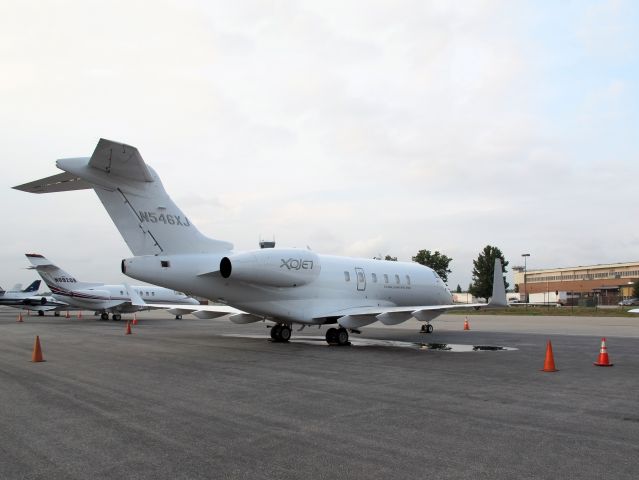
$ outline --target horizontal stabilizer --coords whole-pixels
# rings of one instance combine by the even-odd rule
[[[37,180],[13,187],[15,189],[31,193],[50,193],[76,190],[89,189],[93,187],[87,182],[81,179],[78,176],[68,172],[62,173]]]

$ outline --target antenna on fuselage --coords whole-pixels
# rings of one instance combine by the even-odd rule
[[[274,248],[276,244],[274,237],[273,236],[273,240],[269,241],[260,239],[259,244],[259,245],[261,249],[268,248]]]

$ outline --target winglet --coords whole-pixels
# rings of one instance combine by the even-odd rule
[[[504,282],[503,277],[503,271],[500,258],[496,258],[494,268],[493,289],[491,298],[488,304],[489,307],[507,307],[507,299],[506,295]]]
[[[124,285],[129,295],[131,304],[135,306],[141,306],[143,307],[148,305],[144,302],[144,301],[135,290],[125,283]]]

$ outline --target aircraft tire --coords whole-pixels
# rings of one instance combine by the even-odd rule
[[[336,332],[336,336],[337,344],[341,346],[348,345],[349,343],[349,336],[348,331],[344,328],[339,328]]]
[[[279,330],[278,340],[282,342],[288,342],[291,337],[291,330],[289,326],[287,325],[282,325]]]
[[[109,319],[109,314],[105,312],[103,312],[102,314],[101,312],[100,318],[101,320],[106,321]]]
[[[40,310],[38,310],[38,316],[44,316],[44,311]]]
[[[332,327],[327,330],[326,335],[326,340],[329,345],[334,345],[338,343],[337,340],[337,336],[338,330]]]
[[[182,320],[182,315],[176,315],[175,318],[177,320]]]
[[[112,320],[115,321],[120,321],[121,319],[121,315],[119,314],[113,314],[112,316]]]
[[[57,312],[54,312],[54,316],[58,317],[60,316],[60,312],[59,311],[55,311]]]
[[[273,326],[270,333],[271,337],[274,341],[279,341],[280,335],[280,331],[281,325],[278,324]]]
[[[433,326],[430,324],[428,324],[426,328],[426,332],[429,334],[431,334],[433,331]]]

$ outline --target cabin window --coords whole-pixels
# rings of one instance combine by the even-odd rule
[[[162,260],[161,263],[161,267],[166,268],[170,267],[170,262],[167,260]]]
[[[377,275],[374,273],[371,274],[373,283],[377,283]]]
[[[121,289],[120,293],[122,296],[124,294],[122,290]]]
[[[409,285],[411,285],[411,280],[409,275],[406,275],[406,279],[407,285],[411,286]]]
[[[400,282],[400,278],[398,274],[395,274],[396,285],[397,283],[399,286]]]
[[[145,292],[147,297],[149,296],[149,292],[147,291]]]
[[[151,292],[151,295],[154,296],[155,296],[155,292]]]
[[[384,283],[388,284],[389,283],[389,279],[387,274],[384,274]]]
[[[345,281],[348,282],[350,281],[350,275],[348,271],[344,271],[344,273]]]

